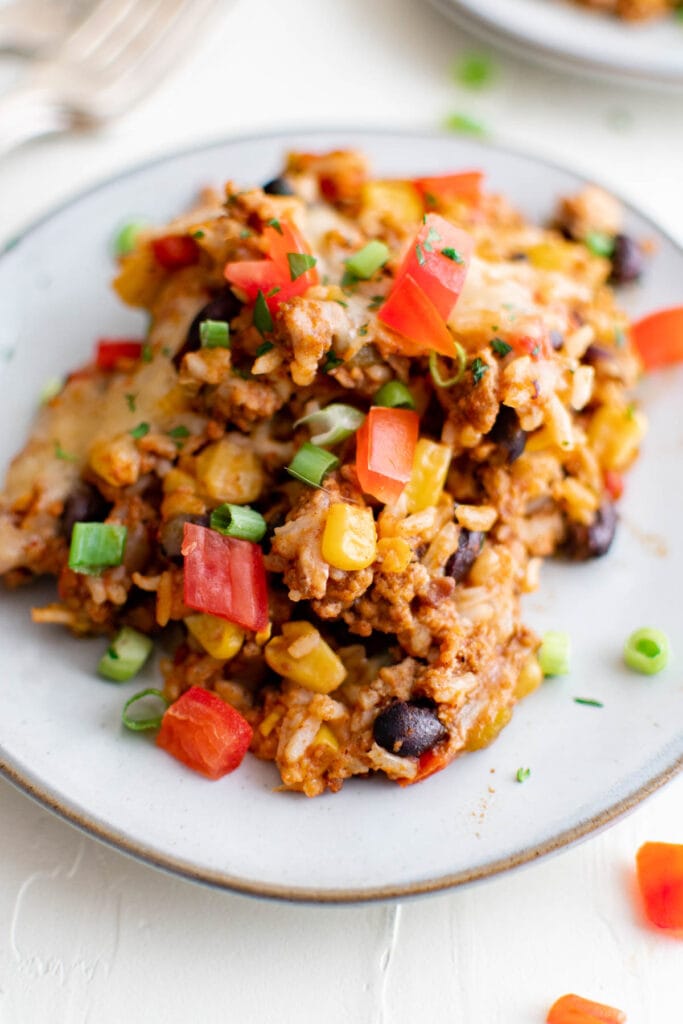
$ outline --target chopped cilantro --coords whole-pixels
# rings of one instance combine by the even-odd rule
[[[239,231],[239,238],[244,239],[251,237],[253,233],[249,228],[244,228]]]
[[[267,221],[268,226],[270,226],[281,235],[283,234],[282,229],[280,222],[277,218],[273,218]]]
[[[200,229],[193,232],[192,233],[192,237],[196,239],[203,239],[205,236],[205,232]]]
[[[422,246],[418,243],[415,248],[416,257],[419,265],[422,266],[426,263],[426,258]]]
[[[458,251],[451,247],[448,247],[441,250],[441,254],[451,260],[459,264],[463,264],[465,262],[462,256]]]
[[[426,238],[424,242],[424,247],[425,251],[430,253],[434,251],[433,243],[441,241],[441,237],[437,231],[434,228],[430,227]]]
[[[371,297],[371,301],[368,305],[368,311],[375,311],[380,308],[384,301],[384,296],[380,295],[376,295]]]
[[[137,394],[133,393],[125,393],[125,398],[129,411],[134,412],[136,411],[136,404]]]
[[[481,381],[483,377],[489,369],[488,365],[479,357],[476,357],[471,364],[471,370],[474,383],[476,385]]]
[[[61,460],[73,462],[77,461],[77,456],[66,452],[61,446],[60,442],[57,440],[55,443],[54,449],[55,457]]]
[[[368,326],[370,326],[366,323],[365,323],[358,328],[358,335],[362,337],[366,336],[368,331]]]
[[[304,253],[288,253],[287,258],[290,270],[291,281],[295,281],[316,265],[316,259],[312,255]]]
[[[617,348],[623,348],[626,342],[626,338],[624,330],[620,327],[614,327],[614,341]]]
[[[504,357],[512,351],[512,346],[500,338],[494,338],[490,343],[490,345],[495,354],[501,358]]]
[[[575,697],[573,698],[575,703],[587,706],[602,708],[604,705],[602,702],[595,699]]]
[[[130,435],[135,439],[140,439],[144,437],[149,433],[150,429],[149,423],[145,422],[140,422],[136,427],[129,431]]]
[[[141,350],[141,360],[146,363],[152,362],[153,355],[152,346],[148,343],[144,343]]]
[[[188,428],[184,425],[180,425],[173,428],[167,432],[169,437],[176,439],[182,439],[186,438],[190,436],[190,432]]]
[[[425,191],[423,195],[424,200],[427,205],[433,207],[437,206],[438,202],[437,197],[433,193]]]
[[[259,290],[254,306],[253,317],[253,323],[258,332],[262,335],[273,330],[273,321],[264,296],[263,292]]]
[[[264,341],[256,350],[255,354],[257,358],[262,356],[266,354],[270,351],[275,347],[273,343],[269,341]]]
[[[519,767],[516,773],[516,778],[517,782],[521,783],[528,779],[531,773],[531,769],[527,768]]]
[[[329,352],[321,368],[324,373],[329,373],[340,365],[345,361],[332,352]]]

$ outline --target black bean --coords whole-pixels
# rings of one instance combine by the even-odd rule
[[[551,330],[549,333],[549,338],[551,345],[554,350],[558,350],[561,349],[564,343],[564,338],[562,334],[559,330]]]
[[[518,251],[510,254],[509,259],[516,262],[528,260],[528,254],[524,252]]]
[[[471,531],[463,527],[460,532],[457,550],[448,560],[445,566],[445,573],[459,583],[467,576],[472,566],[482,549],[484,540],[484,533],[477,531]]]
[[[523,452],[526,444],[526,434],[520,426],[515,410],[502,404],[493,427],[488,435],[489,439],[502,448],[505,455],[505,461],[509,464],[513,463]]]
[[[617,523],[617,515],[614,505],[609,499],[605,499],[596,513],[594,520],[589,526],[572,522],[568,524],[564,548],[567,557],[574,561],[584,561],[603,556],[608,552],[614,539]]]
[[[163,523],[160,529],[159,540],[166,555],[171,558],[180,557],[185,522],[209,527],[210,517],[206,515],[180,514]]]
[[[295,194],[294,190],[285,177],[277,177],[264,184],[263,189],[264,193],[271,195],[282,196],[290,196]]]
[[[591,344],[584,354],[583,361],[594,366],[599,363],[605,361],[613,361],[615,357],[614,351],[604,347],[595,344]]]
[[[614,250],[612,256],[612,268],[611,279],[613,283],[618,284],[633,282],[639,279],[643,271],[643,253],[637,242],[628,235],[618,234],[615,238]]]
[[[96,488],[84,482],[80,481],[65,501],[61,522],[62,532],[66,538],[70,539],[73,527],[78,522],[102,522],[106,517],[111,506],[104,498]]]
[[[447,731],[440,721],[432,702],[406,702],[397,700],[379,713],[375,720],[373,728],[373,736],[378,745],[392,753],[402,757],[419,757],[448,736]]]
[[[207,303],[194,318],[188,330],[185,342],[181,349],[175,354],[175,360],[177,364],[187,352],[196,350],[201,346],[200,331],[200,324],[206,319],[230,322],[240,311],[242,304],[233,293],[230,288],[225,288]]]

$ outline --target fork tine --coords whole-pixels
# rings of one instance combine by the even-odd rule
[[[118,0],[120,7],[119,17],[112,23],[87,55],[87,61],[100,71],[105,71],[112,62],[123,53],[136,51],[138,38],[144,34],[146,28],[153,27],[169,0]]]
[[[96,0],[95,4],[64,42],[58,53],[58,59],[62,61],[77,62],[88,58],[97,46],[106,39],[120,21],[125,18],[130,8],[134,8],[137,0]]]

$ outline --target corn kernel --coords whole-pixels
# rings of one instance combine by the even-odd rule
[[[261,461],[253,450],[250,440],[238,434],[230,434],[206,447],[197,458],[196,463],[198,481],[209,496],[217,501],[238,504],[246,504],[259,498],[265,481]]]
[[[329,747],[335,752],[339,750],[339,743],[336,737],[330,728],[326,724],[322,724],[319,729],[314,738],[312,744],[314,746],[320,745]]]
[[[377,547],[377,555],[381,562],[383,571],[390,573],[400,573],[406,569],[412,558],[412,550],[407,540],[399,537],[392,537],[379,540]]]
[[[452,456],[451,447],[423,438],[417,442],[410,479],[406,487],[407,511],[411,514],[437,504],[444,487]]]
[[[221,660],[227,660],[233,658],[240,650],[244,641],[245,632],[233,623],[212,615],[200,613],[188,616],[183,621],[191,634],[211,657]]]
[[[531,655],[523,664],[515,687],[515,695],[519,700],[533,692],[540,686],[544,678],[543,671],[535,655]]]
[[[314,692],[326,694],[337,688],[343,681],[347,674],[342,662],[336,654],[323,639],[312,624],[302,621],[285,623],[282,628],[282,635],[274,637],[267,645],[264,651],[267,664],[280,675]],[[291,649],[296,642],[309,637],[315,641],[314,646],[301,658],[292,657]]]
[[[528,251],[528,259],[532,266],[544,270],[565,272],[571,269],[576,261],[576,248],[560,240],[552,242],[543,242],[530,247]]]
[[[417,223],[422,219],[423,211],[422,200],[412,182],[397,180],[377,180],[364,183],[361,194],[363,207],[371,209],[381,215],[388,215],[400,222],[412,221]]]
[[[483,718],[478,721],[468,734],[465,746],[466,751],[472,751],[484,748],[491,744],[502,730],[509,722],[512,716],[512,709],[504,705],[491,715],[490,712]]]
[[[371,509],[339,502],[331,505],[328,511],[322,539],[322,554],[325,561],[336,568],[344,570],[360,570],[370,565],[375,560],[377,543],[375,522]]]
[[[588,429],[588,440],[602,468],[606,470],[617,471],[625,469],[634,459],[647,428],[647,420],[641,412],[631,407],[602,406],[594,415]]]
[[[264,737],[268,737],[278,723],[284,716],[284,710],[278,708],[268,714],[259,725],[259,731]]]

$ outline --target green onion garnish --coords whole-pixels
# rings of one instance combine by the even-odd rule
[[[190,436],[190,432],[188,428],[183,425],[179,425],[169,430],[167,433],[169,437],[175,440],[180,440],[185,439]]]
[[[570,652],[571,648],[569,634],[557,631],[548,631],[543,634],[541,645],[537,655],[538,661],[545,676],[557,676],[569,674],[570,666]]]
[[[345,261],[346,269],[356,278],[362,280],[368,280],[387,262],[390,252],[386,244],[378,240],[372,240]]]
[[[414,410],[416,406],[412,393],[402,381],[394,380],[386,383],[378,390],[373,399],[373,405],[391,408],[401,408]]]
[[[142,347],[141,354],[141,358],[142,362],[149,363],[153,360],[153,352],[151,344],[145,342]]]
[[[275,347],[273,343],[268,341],[265,341],[258,346],[254,355],[258,358],[266,354],[270,351]]]
[[[255,542],[259,542],[265,534],[267,527],[266,521],[260,513],[248,506],[242,506],[226,503],[213,510],[210,519],[211,528],[226,536]]]
[[[125,625],[114,639],[98,664],[98,673],[106,678],[118,682],[124,682],[135,676],[142,667],[153,649],[153,641],[147,636]]]
[[[444,127],[448,130],[462,134],[481,137],[487,135],[487,130],[483,123],[468,115],[461,113],[454,113],[445,119]]]
[[[122,257],[130,253],[135,249],[139,235],[147,226],[146,222],[142,221],[130,221],[121,227],[114,239],[113,244],[114,252],[117,257]]]
[[[340,460],[329,452],[306,441],[297,452],[286,470],[293,477],[311,486],[319,487],[327,474],[339,466]]]
[[[201,346],[208,348],[230,348],[230,335],[228,322],[208,319],[201,322],[199,326],[199,331]]]
[[[586,698],[574,697],[574,702],[581,705],[594,707],[601,708],[605,706],[601,701],[591,698]]]
[[[481,89],[488,85],[494,76],[495,72],[493,61],[487,54],[476,52],[465,53],[454,66],[454,76],[456,80],[466,87],[475,90]]]
[[[150,429],[150,424],[146,422],[140,422],[136,427],[129,431],[130,435],[135,439],[140,439],[144,437],[149,433]]]
[[[584,241],[586,246],[590,252],[597,256],[605,257],[609,257],[614,253],[615,243],[614,237],[599,231],[591,231],[586,234]]]
[[[253,316],[253,323],[258,332],[262,335],[273,330],[273,321],[263,292],[259,289],[254,307]]]
[[[312,255],[304,253],[288,253],[287,258],[289,266],[291,280],[294,281],[305,274],[309,270],[315,267],[317,261]]]
[[[64,386],[64,381],[60,378],[55,377],[48,380],[41,389],[39,395],[40,404],[47,404],[61,392]]]
[[[141,731],[159,728],[164,714],[170,703],[161,691],[152,688],[148,688],[132,696],[124,705],[122,713],[122,723],[129,729],[133,731]],[[153,698],[155,702],[161,702],[162,707],[158,709],[157,714],[151,715],[147,712],[144,716],[144,706],[137,711],[138,718],[128,713],[128,709],[145,698]]]
[[[516,778],[517,782],[521,783],[528,779],[531,773],[531,768],[526,768],[520,767],[516,773]]]
[[[466,367],[466,353],[463,347],[457,342],[455,342],[456,354],[458,364],[456,373],[451,378],[444,378],[441,374],[439,367],[438,356],[435,350],[431,351],[429,357],[429,370],[434,382],[438,387],[445,388],[449,388],[455,385],[461,381],[464,375]]]
[[[441,250],[441,254],[451,260],[459,264],[463,264],[465,261],[461,254],[455,249],[451,247],[447,247]]]
[[[332,352],[329,352],[321,367],[323,372],[328,373],[343,364],[344,360]]]
[[[502,358],[509,354],[512,350],[512,346],[506,342],[499,338],[495,338],[490,342],[490,346],[496,355]]]
[[[670,645],[667,635],[659,629],[644,627],[633,632],[626,642],[624,649],[624,659],[627,666],[639,673],[650,675],[658,673],[667,666],[670,656]]]
[[[127,526],[119,524],[108,524],[97,522],[76,522],[73,528],[70,547],[68,565],[75,572],[88,575],[98,575],[106,568],[120,565],[123,559],[127,534]]]
[[[312,431],[318,431],[311,436],[311,441],[315,446],[331,447],[342,442],[358,430],[365,420],[365,415],[357,409],[349,405],[340,403],[332,403],[323,409],[317,410],[301,418],[293,424],[295,428],[303,424],[307,424]]]

